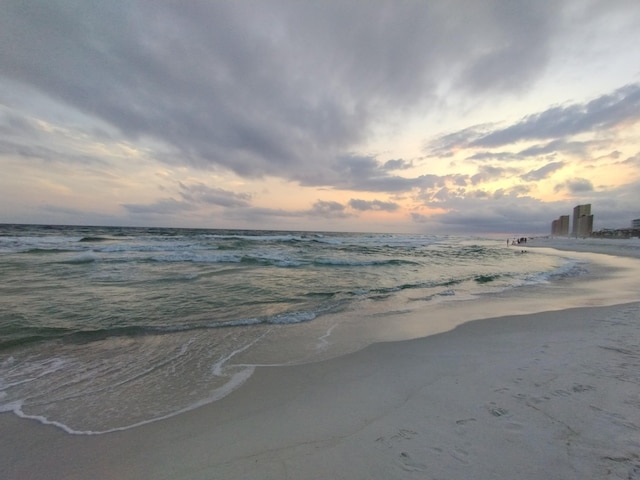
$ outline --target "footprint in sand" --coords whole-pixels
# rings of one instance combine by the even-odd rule
[[[404,470],[409,472],[422,471],[427,471],[427,465],[412,458],[410,454],[406,451],[402,451],[399,455],[399,459],[400,467]]]
[[[576,384],[572,387],[572,391],[576,393],[580,393],[594,390],[597,389],[593,386],[589,385]]]
[[[490,413],[494,416],[497,417],[501,417],[509,414],[509,411],[506,409],[495,405],[491,405],[487,407],[489,412]]]
[[[412,439],[419,434],[415,431],[410,429],[401,429],[391,436],[381,436],[376,439],[376,443],[384,446],[389,449],[394,449],[404,442],[412,440]],[[427,470],[427,465],[413,458],[409,452],[402,450],[397,454],[397,464],[403,471],[412,472],[419,472]]]
[[[470,417],[472,418],[461,419],[457,420],[456,423],[458,425],[463,425],[468,423],[477,421],[476,418]]]
[[[390,448],[394,446],[394,444],[403,440],[410,440],[416,436],[418,432],[408,429],[401,429],[396,433],[389,437],[385,436],[377,437],[376,442],[384,445]]]
[[[397,434],[394,435],[390,438],[393,440],[407,439],[409,440],[413,438],[413,437],[417,435],[417,432],[409,429],[400,429]]]
[[[456,460],[465,465],[469,464],[468,458],[469,456],[469,452],[463,449],[459,448],[452,449],[454,450],[449,451],[450,456],[454,458]]]

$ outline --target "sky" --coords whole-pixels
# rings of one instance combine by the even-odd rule
[[[591,203],[595,229],[628,227],[640,214],[640,7],[638,0],[321,0],[187,0],[0,0],[0,223],[26,223],[446,234],[546,234],[554,218],[571,214],[575,205]]]

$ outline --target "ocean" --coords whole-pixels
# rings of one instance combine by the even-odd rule
[[[425,322],[435,321],[428,313],[430,306],[448,302],[467,301],[550,282],[582,273],[583,267],[574,260],[521,246],[507,246],[506,239],[455,236],[153,228],[13,225],[0,226],[0,410],[57,426],[72,434],[96,434],[130,428],[183,412],[222,398],[245,382],[259,365],[287,365],[320,360],[362,348],[375,339],[373,329],[402,329],[406,313],[421,310]]]

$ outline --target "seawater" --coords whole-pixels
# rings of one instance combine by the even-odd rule
[[[366,330],[372,317],[388,323],[387,328],[401,328],[402,316],[396,313],[437,303],[471,299],[581,273],[581,266],[567,258],[507,246],[505,240],[446,236],[148,228],[0,225],[0,410],[59,426],[70,433],[102,433],[141,425],[220,399],[247,380],[257,365],[283,365],[314,361],[346,352],[335,340],[348,322],[350,333]]]

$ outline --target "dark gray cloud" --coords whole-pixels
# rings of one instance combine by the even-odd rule
[[[640,189],[640,184],[635,182],[618,188],[601,192],[582,192],[588,196],[553,202],[545,202],[528,196],[517,187],[508,192],[496,192],[492,195],[488,192],[480,192],[476,195],[452,197],[450,201],[450,209],[444,213],[432,215],[426,215],[414,212],[410,215],[414,223],[428,225],[428,231],[434,231],[452,233],[501,233],[509,235],[534,234],[550,234],[551,221],[562,215],[570,215],[574,206],[581,203],[591,203],[594,216],[594,229],[628,227],[632,219],[640,217],[640,212],[637,205],[637,193]]]
[[[209,206],[221,207],[229,209],[250,207],[251,196],[248,194],[234,192],[218,188],[210,187],[201,183],[193,184],[186,184],[178,181],[180,201],[170,197],[158,200],[149,204],[125,204],[121,205],[130,213],[135,214],[161,214],[168,215],[197,210]]]
[[[448,212],[431,216],[427,220],[440,230],[453,233],[472,232],[480,234],[487,233],[498,233],[511,234],[548,233],[551,220],[559,216],[556,212],[563,204],[549,204],[530,197],[523,197],[514,192],[503,195],[481,195],[462,197],[457,199]],[[414,217],[414,221],[422,219]]]
[[[551,159],[559,155],[588,156],[590,149],[597,147],[603,144],[603,140],[575,141],[568,141],[564,139],[557,139],[541,144],[537,144],[522,150],[514,152],[510,151],[480,151],[466,158],[467,160],[484,161],[494,160],[499,161],[513,161],[528,160],[532,158],[542,158]]]
[[[489,165],[483,165],[478,169],[478,173],[471,177],[471,183],[474,185],[485,182],[502,178],[516,174],[518,170],[511,168],[501,167],[497,167]]]
[[[462,148],[467,148],[472,141],[482,136],[496,127],[491,124],[482,124],[469,127],[453,132],[442,135],[427,141],[424,146],[424,150],[430,155],[438,157],[449,157],[453,156],[453,151]],[[493,157],[488,155],[493,155],[493,152],[480,152],[477,159],[482,160]]]
[[[531,191],[530,187],[526,185],[517,185],[505,190],[499,190],[496,194],[496,196],[498,192],[511,195],[522,196],[528,195]]]
[[[621,162],[620,163],[625,165],[629,165],[636,166],[640,167],[640,152],[635,155],[627,158]]]
[[[640,120],[640,84],[632,84],[621,88],[610,94],[603,95],[587,103],[553,107],[540,113],[525,117],[519,122],[503,129],[496,130],[471,141],[469,147],[494,147],[507,145],[526,140],[538,140],[562,138],[582,133],[608,129],[629,121],[636,122]],[[545,153],[551,151],[548,144]]]
[[[532,79],[536,77],[535,69],[544,64],[549,54],[550,43],[540,38],[542,31],[552,32],[555,26],[554,22],[557,18],[548,14],[550,5],[543,2],[528,2],[524,0],[510,2],[503,2],[499,5],[494,3],[495,10],[471,9],[470,15],[488,16],[490,18],[479,20],[491,29],[482,36],[477,38],[478,42],[471,47],[480,54],[464,69],[461,80],[463,86],[475,92],[479,92],[524,89],[528,84],[527,78]],[[540,42],[539,48],[531,48],[531,42]],[[468,19],[474,23],[478,18]]]
[[[189,203],[215,205],[225,207],[245,207],[250,206],[251,195],[241,193],[237,193],[222,189],[209,187],[201,183],[190,185],[179,183],[181,197]]]
[[[14,156],[26,160],[35,160],[50,163],[59,162],[68,164],[73,163],[86,165],[91,164],[106,165],[105,161],[97,156],[93,155],[88,155],[71,152],[67,149],[63,148],[57,148],[53,145],[45,142],[40,143],[34,140],[32,143],[27,142],[13,141],[6,139],[0,139],[0,155]]]
[[[520,177],[521,178],[526,181],[538,181],[548,177],[553,173],[558,170],[564,167],[564,162],[551,162],[546,165],[535,170],[530,171]]]
[[[563,139],[558,139],[542,144],[538,144],[518,152],[517,158],[539,157],[540,156],[558,153],[570,153],[574,155],[584,155],[588,149],[595,142],[589,142],[567,141]]]
[[[411,178],[390,174],[390,170],[395,170],[400,166],[404,168],[408,163],[403,160],[393,160],[390,167],[389,162],[382,164],[372,156],[363,156],[347,155],[338,157],[335,161],[327,162],[321,176],[311,173],[300,175],[295,178],[302,186],[320,186],[331,185],[334,189],[360,191],[397,193],[410,191],[415,188],[422,188],[430,186],[440,181],[441,177],[434,175],[425,175]]]
[[[386,202],[378,200],[369,201],[360,199],[351,199],[349,202],[349,206],[354,209],[360,211],[368,211],[372,210],[377,211],[385,211],[390,212],[395,211],[399,209],[399,204],[392,202]]]
[[[581,194],[591,192],[594,190],[594,186],[590,180],[582,178],[575,178],[577,179],[567,180],[567,181],[557,185],[554,188],[556,192],[567,191],[572,194]]]
[[[638,192],[640,192],[640,181],[635,181],[614,189],[607,188],[597,192],[592,192],[589,200],[592,204],[592,212],[594,215],[594,226],[596,229],[607,228],[622,228],[629,227],[633,219],[640,218],[640,208],[638,202]]]
[[[628,227],[633,218],[640,218],[637,200],[640,189],[640,183],[636,181],[617,187],[600,187],[596,190],[589,180],[578,178],[557,185],[558,190],[569,194],[567,200],[548,202],[528,196],[529,188],[525,185],[514,186],[508,189],[491,192],[479,189],[462,193],[452,189],[442,189],[437,192],[438,199],[434,201],[426,195],[421,198],[425,206],[437,206],[439,200],[447,205],[447,212],[431,215],[426,215],[416,212],[412,212],[412,220],[418,224],[429,224],[429,231],[469,233],[544,234],[549,233],[551,221],[562,215],[569,215],[576,204],[591,203],[594,216],[594,229]]]
[[[42,128],[37,125],[35,120],[11,110],[0,105],[0,157],[6,156],[15,157],[28,161],[57,162],[85,164],[106,164],[105,160],[97,156],[70,150],[59,145],[59,141],[54,134],[45,132]]]
[[[372,124],[388,114],[432,102],[443,77],[476,94],[489,90],[518,91],[541,75],[557,27],[558,16],[542,12],[559,10],[559,3],[545,0],[539,2],[496,0],[481,2],[454,0],[445,3],[404,1],[390,3],[383,0],[310,2],[275,0],[253,3],[194,0],[184,4],[167,0],[139,1],[54,0],[26,3],[20,0],[6,0],[0,18],[0,71],[6,79],[28,86],[57,101],[111,125],[130,139],[148,138],[166,144],[173,154],[161,157],[200,166],[221,165],[241,175],[255,177],[268,174],[289,178],[330,175],[331,161],[369,134]],[[398,169],[402,164],[391,164],[386,167]],[[466,65],[462,72],[456,66]]]
[[[449,156],[453,150],[463,148],[493,148],[510,146],[522,141],[551,140],[543,144],[536,145],[517,152],[504,152],[480,151],[468,158],[475,160],[495,159],[500,160],[511,160],[551,154],[558,152],[584,153],[591,142],[571,141],[566,139],[579,134],[601,130],[605,131],[623,124],[640,122],[640,84],[630,84],[586,103],[576,103],[565,106],[555,106],[541,112],[524,117],[519,121],[504,128],[499,128],[495,125],[485,124],[471,127],[439,137],[427,143],[426,149],[430,154],[443,157]]]
[[[0,108],[0,132],[2,138],[13,137],[17,137],[21,138],[27,136],[36,137],[40,135],[40,131],[35,126],[33,122],[23,116],[4,108]]]
[[[588,182],[581,185],[586,188],[580,191],[581,180],[562,185],[563,190],[569,187],[577,187],[578,191],[566,200],[561,201],[547,202],[528,196],[528,187],[522,185],[493,192],[477,190],[462,196],[450,191],[446,199],[448,208],[446,212],[433,215],[426,215],[415,211],[411,213],[412,222],[427,226],[428,232],[467,233],[502,233],[510,235],[531,234],[546,234],[550,232],[551,221],[562,215],[570,215],[574,206],[583,203],[591,203],[594,216],[594,229],[628,227],[632,219],[640,217],[637,200],[640,189],[640,183],[636,181],[623,186],[596,191],[589,188]],[[436,205],[424,198],[424,204],[430,206]]]
[[[466,158],[469,160],[478,160],[482,161],[489,160],[497,160],[501,161],[510,160],[515,160],[519,159],[517,154],[510,152],[501,152],[483,151]]]
[[[387,161],[382,165],[382,169],[388,171],[401,170],[405,170],[414,167],[413,161],[408,161],[401,159],[393,159]]]
[[[314,203],[312,208],[305,213],[313,217],[332,218],[346,218],[352,216],[346,211],[346,207],[338,202],[332,201],[325,201],[319,200]]]
[[[573,208],[575,200],[570,200],[559,202],[548,202],[529,196],[530,188],[526,185],[518,185],[508,188],[495,190],[473,189],[461,190],[453,188],[442,188],[433,195],[425,194],[419,198],[426,207],[438,207],[446,204],[446,212],[428,215],[415,211],[410,215],[414,223],[421,224],[428,224],[431,231],[454,233],[467,233],[472,232],[480,234],[499,233],[511,235],[522,234],[544,234],[549,232],[551,221]]]

